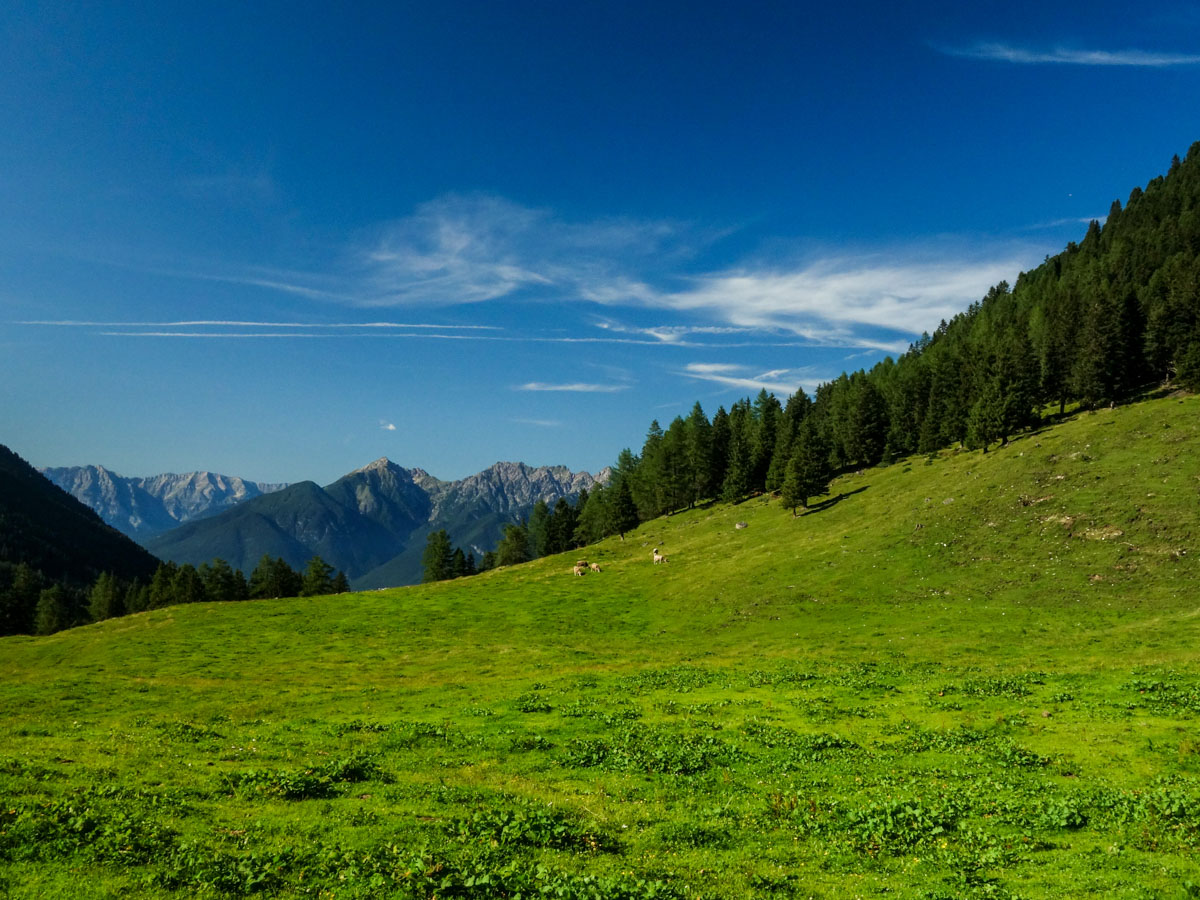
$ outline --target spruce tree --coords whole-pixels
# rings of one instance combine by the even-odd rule
[[[69,598],[66,588],[59,584],[52,584],[40,592],[34,615],[34,632],[39,635],[48,635],[70,627],[72,618]]]
[[[530,560],[528,532],[523,524],[509,524],[504,526],[504,533],[495,553],[495,566],[502,566],[514,565]]]
[[[611,533],[619,534],[622,538],[626,532],[637,527],[639,520],[638,511],[626,480],[622,478],[617,483],[610,501],[608,511],[609,517],[607,531]]]
[[[549,552],[550,533],[549,533],[551,513],[545,500],[540,498],[535,503],[531,511],[526,528],[529,558],[534,559],[542,557]]]
[[[448,534],[444,528],[429,534],[423,556],[423,582],[427,583],[445,580],[454,577],[453,564],[453,548]]]
[[[124,592],[114,576],[110,573],[104,572],[98,577],[89,594],[88,612],[93,622],[98,622],[106,619],[120,616],[124,614]]]
[[[322,596],[334,593],[333,577],[334,569],[318,556],[314,556],[308,561],[302,580],[300,595],[305,597]]]
[[[343,570],[338,570],[334,578],[330,592],[334,594],[340,594],[350,592],[350,584]]]

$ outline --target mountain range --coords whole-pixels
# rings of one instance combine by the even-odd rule
[[[323,487],[307,480],[265,493],[144,540],[145,547],[162,559],[198,565],[218,557],[249,574],[264,554],[282,558],[295,568],[302,568],[314,555],[346,573],[357,590],[420,582],[425,541],[430,533],[445,528],[454,543],[479,558],[498,543],[505,524],[524,518],[539,499],[553,504],[560,498],[572,498],[608,478],[607,469],[595,477],[560,466],[534,468],[522,463],[500,462],[473,476],[455,481],[441,481],[420,468],[406,469],[384,457]]]
[[[121,476],[99,465],[41,468],[37,470],[56,485],[98,513],[106,523],[138,541],[142,542],[193,520],[217,513],[234,505],[283,488],[288,485],[251,482],[238,477],[206,472],[194,472],[183,474],[163,474],[142,478]]]

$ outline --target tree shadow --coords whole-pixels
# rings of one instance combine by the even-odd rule
[[[842,492],[835,496],[816,504],[810,505],[806,509],[800,516],[806,516],[822,512],[836,505],[849,497],[859,494],[868,489],[869,485],[865,485],[852,491],[846,492]]]

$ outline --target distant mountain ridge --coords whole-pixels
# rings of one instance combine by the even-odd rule
[[[105,522],[138,541],[144,541],[193,520],[217,513],[241,502],[282,489],[288,485],[247,481],[239,477],[201,471],[182,474],[167,473],[146,477],[124,477],[100,465],[40,468],[39,472],[56,485],[97,512]]]
[[[422,469],[407,469],[383,457],[323,487],[306,481],[244,501],[215,515],[200,519],[147,540],[146,547],[164,559],[199,565],[217,556],[248,573],[265,553],[285,559],[292,567],[300,568],[315,554],[347,574],[357,589],[419,582],[426,536],[444,528],[455,544],[478,557],[497,544],[505,524],[525,517],[539,499],[552,504],[608,479],[608,468],[594,476],[586,472],[575,473],[563,466],[532,467],[518,462],[500,462],[475,475],[455,481],[441,481]]]

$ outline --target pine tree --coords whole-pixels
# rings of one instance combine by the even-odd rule
[[[529,558],[534,559],[540,558],[548,553],[550,540],[549,529],[551,514],[548,506],[544,499],[539,498],[535,503],[530,514],[526,528]]]
[[[608,508],[609,518],[606,532],[619,534],[622,538],[626,532],[637,527],[640,521],[637,509],[625,478],[621,478],[616,484]]]
[[[710,456],[711,466],[707,481],[708,489],[707,496],[718,496],[722,491],[727,471],[730,442],[730,418],[723,406],[719,406],[712,420],[712,439]]]
[[[423,582],[427,583],[445,580],[454,577],[453,562],[453,548],[448,534],[444,528],[428,535],[423,557]]]
[[[794,443],[794,452],[787,471],[793,482],[785,504],[795,510],[795,502],[806,508],[809,497],[825,494],[833,475],[829,460],[829,447],[813,420],[807,419],[801,427]]]
[[[178,604],[204,602],[207,598],[203,582],[198,571],[193,565],[185,563],[176,571],[171,584],[173,598],[172,602]]]
[[[335,569],[318,556],[314,556],[308,562],[302,580],[302,584],[299,595],[305,597],[322,596],[334,593],[333,574]]]
[[[156,609],[175,604],[174,580],[179,568],[172,562],[167,561],[160,565],[156,570],[149,586],[149,609]]]
[[[340,594],[350,592],[350,585],[344,571],[338,570],[333,580],[332,587],[330,592],[334,594]]]
[[[688,506],[693,506],[701,500],[712,496],[713,490],[711,483],[713,442],[712,427],[703,410],[700,403],[696,401],[686,421],[685,442],[687,461],[690,477],[688,488]]]
[[[23,561],[12,568],[11,581],[7,590],[0,593],[0,635],[28,634],[33,632],[35,612],[41,591],[44,587],[42,575],[28,563]]]
[[[450,578],[459,578],[463,577],[467,574],[466,567],[466,556],[461,547],[455,547],[451,557],[450,570]]]
[[[89,594],[88,612],[92,621],[97,622],[107,619],[124,615],[124,593],[120,585],[112,574],[105,572],[98,577]]]
[[[738,502],[750,492],[752,460],[749,432],[751,428],[748,406],[744,407],[740,402],[735,404],[729,418],[729,449],[724,481],[722,485],[721,498],[728,502]]]
[[[523,524],[507,524],[504,528],[504,533],[495,553],[495,566],[502,566],[514,565],[530,560],[528,532]]]
[[[201,566],[199,571],[207,598],[214,602],[238,602],[248,599],[248,589],[245,578],[240,571],[235,570],[223,559],[218,558]]]
[[[577,546],[585,546],[599,541],[608,534],[608,496],[610,491],[597,484],[589,495],[586,503],[579,515],[574,535],[574,541]]]
[[[67,628],[71,625],[71,613],[69,597],[66,589],[61,584],[52,584],[40,592],[34,615],[34,632],[39,635],[48,635]]]

